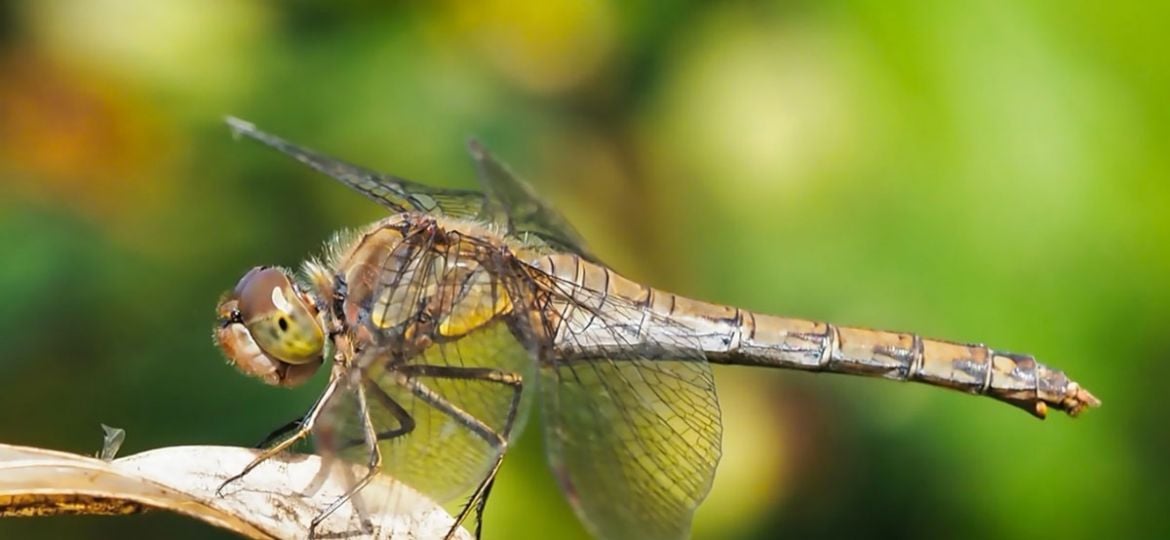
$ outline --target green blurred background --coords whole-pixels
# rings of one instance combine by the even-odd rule
[[[0,441],[91,453],[101,444],[100,422],[128,429],[123,454],[180,443],[249,445],[308,407],[321,385],[290,391],[264,387],[227,367],[210,340],[215,299],[255,263],[298,264],[336,230],[375,220],[382,209],[258,145],[234,142],[220,120],[227,113],[345,159],[437,185],[472,187],[474,178],[463,140],[476,134],[562,208],[606,261],[630,276],[681,293],[768,312],[922,333],[1031,353],[1068,372],[1104,399],[1105,407],[1074,421],[1060,416],[1043,423],[1005,405],[914,385],[797,373],[717,369],[726,426],[725,453],[713,492],[696,516],[696,538],[1078,538],[1170,536],[1170,446],[1163,394],[1170,372],[1166,323],[1170,322],[1170,46],[1166,36],[1167,5],[1141,2],[634,2],[284,2],[249,0],[51,0],[2,3],[0,22]],[[487,512],[485,538],[584,537],[546,470],[537,429],[530,429],[506,464]],[[211,537],[222,534],[196,522],[161,514],[126,518],[65,518],[0,521],[2,538]]]

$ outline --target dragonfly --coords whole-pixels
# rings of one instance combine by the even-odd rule
[[[227,119],[236,135],[260,142],[332,178],[385,207],[390,215],[361,229],[336,234],[319,257],[306,261],[299,272],[276,266],[255,266],[218,302],[215,341],[235,368],[270,385],[293,387],[304,383],[329,359],[331,376],[316,403],[227,485],[271,457],[310,437],[320,453],[358,464],[366,473],[307,526],[310,532],[379,474],[401,481],[441,504],[462,501],[448,539],[475,514],[474,533],[479,538],[486,503],[504,458],[524,428],[529,411],[539,406],[547,458],[560,488],[586,529],[598,539],[672,539],[688,537],[694,512],[709,491],[721,453],[721,416],[711,363],[824,372],[909,381],[985,396],[1021,408],[1042,420],[1052,408],[1075,416],[1101,402],[1067,375],[1028,356],[972,344],[925,338],[913,333],[874,330],[778,316],[693,299],[638,283],[617,273],[597,258],[567,220],[476,140],[467,144],[481,190],[440,189],[350,164],[269,134],[240,119]]]

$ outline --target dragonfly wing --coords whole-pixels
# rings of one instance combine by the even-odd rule
[[[472,139],[467,145],[476,165],[477,177],[487,197],[484,206],[484,219],[505,225],[509,234],[520,237],[527,235],[535,236],[554,248],[575,253],[596,262],[596,258],[591,254],[582,238],[565,218],[537,194],[529,184],[514,174],[507,165],[499,161],[477,140]]]
[[[367,463],[371,452],[365,441],[363,413],[368,415],[381,455],[381,472],[420,491],[441,505],[464,496],[486,478],[505,448],[500,442],[519,430],[528,408],[522,389],[483,376],[485,372],[523,374],[533,366],[527,354],[502,322],[486,326],[456,342],[433,345],[397,368],[386,354],[357,361],[368,365],[347,391],[330,402],[315,433],[317,443],[326,455],[337,455],[352,463]],[[364,501],[379,510],[390,507],[394,501]],[[360,384],[365,397],[360,399],[356,390]]]
[[[226,121],[235,133],[260,142],[303,163],[320,172],[337,180],[395,213],[411,211],[456,217],[476,217],[482,213],[484,198],[482,194],[472,191],[434,188],[394,176],[369,170],[300,146],[279,137],[260,130],[251,123],[229,116]]]
[[[670,321],[656,319],[642,307],[598,292],[578,290],[564,292],[552,302],[559,321],[555,326],[557,356],[541,365],[540,396],[545,424],[546,446],[553,471],[576,512],[593,534],[606,539],[675,539],[688,537],[694,510],[709,491],[721,450],[720,413],[711,369],[683,327],[672,327]],[[633,336],[652,323],[660,340],[647,350],[645,336],[637,340],[644,345],[635,349]],[[577,352],[607,350],[603,357]]]
[[[545,436],[551,465],[564,492],[587,527],[601,539],[676,539],[688,537],[694,510],[708,492],[719,453],[717,415],[712,407],[714,394],[703,387],[710,377],[688,361],[583,359],[542,371],[541,391],[546,423]],[[680,407],[698,411],[685,413]]]

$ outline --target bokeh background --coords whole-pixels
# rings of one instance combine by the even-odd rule
[[[695,538],[1078,538],[1170,536],[1170,443],[1165,396],[1170,374],[1170,85],[1167,4],[1136,2],[721,2],[283,2],[250,0],[43,0],[0,3],[0,441],[91,453],[101,444],[100,422],[128,429],[124,454],[171,444],[250,444],[307,408],[322,384],[287,392],[245,379],[226,366],[210,340],[215,300],[249,267],[263,262],[295,266],[339,228],[357,226],[384,215],[377,205],[257,145],[233,141],[221,120],[226,113],[351,161],[437,185],[471,187],[475,181],[463,141],[477,135],[560,206],[607,262],[631,277],[697,297],[769,312],[922,333],[1031,353],[1067,371],[1103,398],[1105,406],[1073,421],[1060,416],[1043,423],[1005,405],[914,385],[797,373],[717,369],[726,426],[725,454],[713,492],[696,517]],[[545,467],[538,429],[530,429],[505,467],[488,509],[485,538],[584,538]],[[186,519],[161,514],[126,518],[61,518],[0,521],[3,538],[217,537],[222,533]]]

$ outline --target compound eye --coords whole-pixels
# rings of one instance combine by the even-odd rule
[[[241,279],[232,296],[238,299],[237,307],[242,321],[251,337],[264,353],[289,364],[303,364],[320,360],[324,346],[324,333],[316,316],[316,310],[302,298],[283,269],[258,267],[252,270]]]

